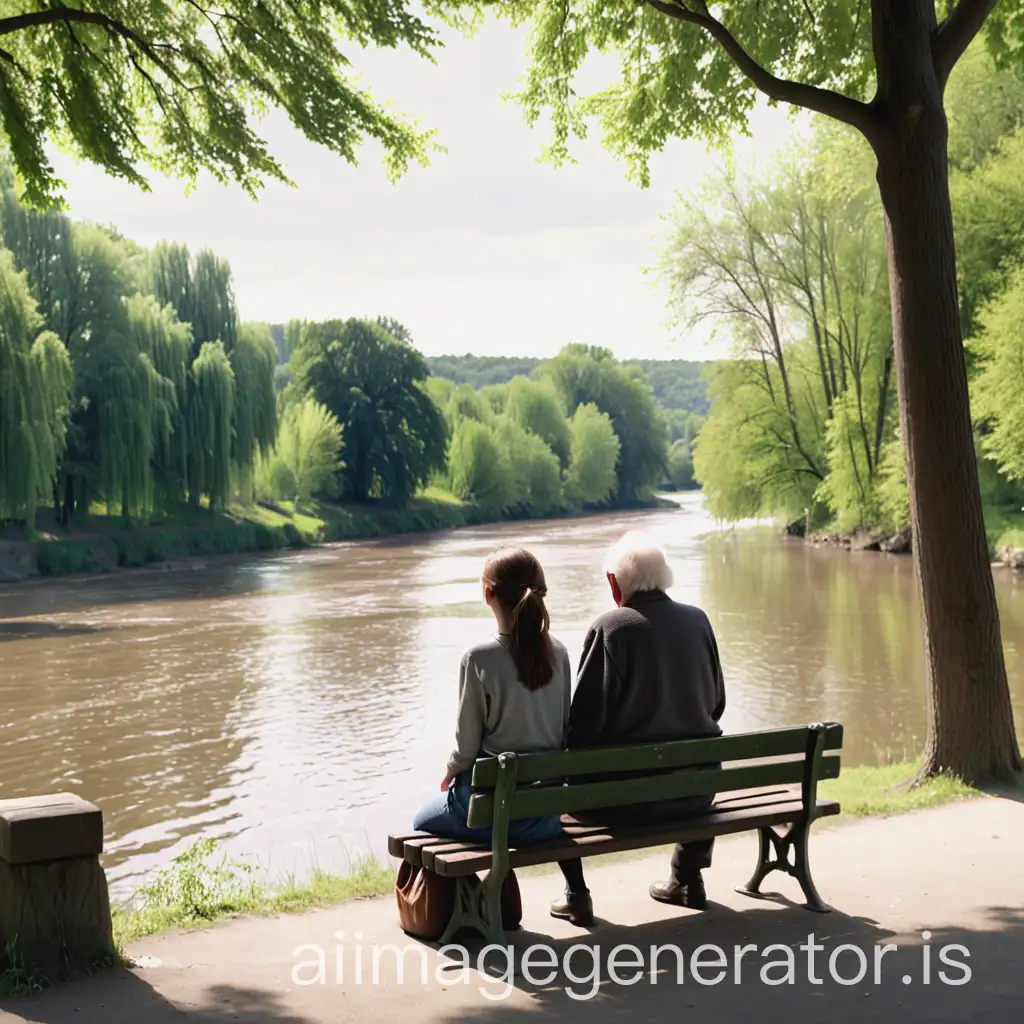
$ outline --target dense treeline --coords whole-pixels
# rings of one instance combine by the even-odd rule
[[[624,371],[645,381],[651,390],[670,447],[662,462],[663,470],[658,485],[667,489],[688,489],[696,486],[693,476],[692,446],[709,407],[704,374],[707,364],[677,360],[629,360],[620,364]],[[459,387],[460,396],[477,391],[493,397],[503,393],[501,388],[518,379],[540,379],[551,375],[551,364],[539,359],[464,355],[458,356],[426,357],[425,361],[431,377]],[[298,320],[271,328],[282,361],[277,370],[277,385],[283,392],[289,385],[296,370],[291,357],[297,346],[302,326]],[[402,340],[411,341],[407,330],[396,322],[382,319],[381,323]],[[437,383],[432,392],[444,408],[453,388]],[[615,490],[618,500],[632,500]],[[455,486],[446,477],[445,486]],[[467,490],[464,485],[455,490]],[[571,402],[571,396],[562,402]]]
[[[290,322],[278,328],[239,321],[228,264],[207,249],[192,254],[185,246],[164,242],[147,251],[110,229],[73,221],[61,212],[28,211],[8,187],[0,207],[0,417],[0,519],[35,527],[37,506],[52,504],[56,520],[71,529],[95,513],[149,521],[175,516],[196,522],[188,507],[218,510],[257,502],[303,511],[316,499],[402,508],[428,485],[439,486],[491,516],[530,516],[643,502],[670,476],[684,487],[690,482],[690,447],[695,431],[690,412],[668,425],[639,366],[619,364],[608,351],[574,344],[546,362],[503,361],[504,381],[479,388],[433,376],[406,327],[391,318]]]
[[[651,388],[658,406],[664,411],[674,410],[706,417],[709,407],[704,369],[708,364],[696,361],[674,360],[626,360],[623,365],[638,367]],[[457,384],[468,383],[478,390],[489,385],[508,383],[514,376],[532,376],[544,361],[536,358],[518,358],[475,356],[468,354],[461,356],[426,357],[431,375],[448,379]],[[283,341],[284,327],[280,329]]]
[[[426,359],[415,349],[409,331],[394,320],[380,318],[375,322],[357,319],[290,325],[289,383],[281,395],[284,412],[279,443],[263,463],[256,486],[264,497],[301,502],[315,491],[353,502],[376,500],[399,504],[430,483],[494,516],[533,516],[649,500],[668,469],[666,431],[649,386],[636,369],[622,366],[605,350],[574,345],[525,374],[480,388],[428,374]]]
[[[724,519],[779,513],[801,518],[808,507],[818,525],[831,521],[841,530],[906,527],[909,517],[904,461],[899,434],[883,219],[868,147],[848,130],[820,122],[811,136],[788,149],[774,166],[747,174],[721,173],[678,207],[663,264],[680,317],[688,322],[709,319],[730,330],[740,359],[720,365],[709,377],[710,415],[695,444],[695,470],[713,510]],[[985,53],[971,52],[949,84],[951,181],[958,242],[962,317],[972,368],[972,393],[980,454],[993,462],[981,466],[988,499],[1020,502],[1013,481],[1024,480],[1024,380],[1020,321],[1024,300],[1018,264],[1024,250],[1018,228],[1024,211],[1024,79],[1012,72],[997,72]]]
[[[8,178],[0,206],[0,382],[3,423],[0,436],[0,518],[33,524],[39,503],[52,504],[58,519],[67,526],[97,506],[129,518],[171,513],[185,503],[223,509],[236,494],[251,495],[254,463],[276,440],[277,412],[273,381],[276,353],[267,329],[238,323],[229,266],[206,249],[193,256],[184,246],[162,244],[148,252],[110,229],[75,221],[59,211],[39,213],[21,206]]]
[[[667,489],[687,489],[695,486],[692,465],[692,444],[707,414],[709,406],[705,373],[711,364],[678,360],[626,360],[622,365],[626,368],[636,368],[651,389],[663,422],[671,449],[667,458],[665,479],[661,482]],[[535,377],[542,373],[542,359],[464,356],[428,357],[427,363],[432,375],[460,384],[468,384],[477,390],[500,384],[506,384],[517,376]]]

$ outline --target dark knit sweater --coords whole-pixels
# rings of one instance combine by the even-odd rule
[[[725,690],[716,639],[709,621],[703,610],[673,601],[662,591],[637,592],[621,606],[598,617],[586,636],[569,717],[568,747],[575,748],[665,741],[721,735],[719,720],[725,708]]]

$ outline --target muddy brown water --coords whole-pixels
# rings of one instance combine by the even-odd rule
[[[924,738],[925,698],[917,597],[910,558],[809,547],[758,526],[718,531],[696,496],[683,497],[680,509],[476,528],[447,534],[335,546],[283,556],[214,560],[203,566],[0,586],[0,691],[6,711],[0,730],[0,792],[6,797],[69,790],[96,802],[104,811],[107,835],[106,863],[114,892],[125,894],[201,835],[222,839],[228,852],[274,874],[341,867],[365,851],[381,852],[388,829],[401,828],[440,781],[452,739],[459,659],[464,648],[491,633],[493,622],[481,601],[479,575],[484,557],[498,545],[529,545],[545,566],[554,631],[576,658],[589,621],[610,605],[601,567],[604,551],[626,528],[644,528],[667,547],[676,574],[673,596],[705,607],[718,633],[728,692],[725,728],[734,731],[834,719],[846,724],[846,763],[872,763],[918,754]],[[1024,644],[1024,590],[1013,573],[996,571],[1009,675],[1019,721],[1024,712],[1019,652]]]

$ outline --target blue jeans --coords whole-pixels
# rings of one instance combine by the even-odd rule
[[[466,771],[459,774],[445,793],[439,793],[425,804],[416,815],[413,822],[414,830],[455,839],[476,841],[486,844],[491,842],[491,827],[471,828],[466,825],[471,789],[471,771]],[[509,823],[509,840],[518,844],[537,842],[563,835],[560,820],[554,816],[516,820]]]

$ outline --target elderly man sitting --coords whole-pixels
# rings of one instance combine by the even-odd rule
[[[612,548],[606,563],[606,576],[617,608],[600,616],[592,625],[585,640],[568,722],[568,748],[610,746],[719,736],[722,731],[718,724],[725,707],[725,692],[715,635],[704,611],[676,602],[667,595],[673,579],[663,551],[643,534],[628,533]],[[677,846],[672,857],[670,881],[652,884],[649,894],[658,901],[699,909],[707,905],[701,870],[710,867],[713,839]],[[698,797],[592,812],[592,820],[601,824],[639,824],[673,820],[706,810],[714,798]],[[593,906],[580,859],[559,862],[566,880],[566,897],[551,904],[551,915],[585,927],[593,922]]]

